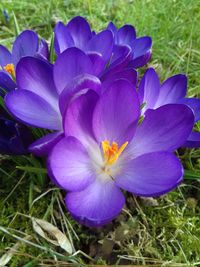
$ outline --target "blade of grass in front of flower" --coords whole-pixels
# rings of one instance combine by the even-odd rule
[[[190,170],[185,170],[184,175],[184,179],[189,180],[194,180],[192,179],[196,180],[199,180],[200,178],[200,173],[194,172]]]
[[[54,33],[52,33],[50,45],[50,62],[52,62],[53,64],[54,58]]]
[[[14,11],[13,12],[14,26],[15,30],[15,34],[17,37],[20,33],[20,30],[18,22],[16,17]]]
[[[22,170],[29,172],[38,174],[38,173],[42,174],[46,174],[47,172],[48,171],[44,168],[40,168],[28,166],[16,166],[17,169]]]

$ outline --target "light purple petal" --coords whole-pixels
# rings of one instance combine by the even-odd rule
[[[55,111],[51,105],[38,95],[37,95],[30,91],[24,90],[15,90],[17,91],[12,91],[7,94],[5,98],[5,102],[8,109],[14,117],[15,117],[19,120],[30,125],[47,129],[56,130],[62,130],[61,119],[60,115],[56,110]]]
[[[154,108],[154,106],[157,100],[159,93],[160,87],[160,83],[159,78],[157,74],[153,68],[149,68],[144,75],[141,80],[139,85],[138,92],[139,97],[140,101],[141,104],[146,103],[144,109],[143,107],[143,111],[144,111],[150,108]]]
[[[73,137],[67,137],[59,141],[52,150],[52,151],[48,159],[48,168],[49,174],[55,183],[64,189],[72,191],[82,190],[88,186],[95,178],[95,174],[92,167],[91,161],[87,152],[83,146],[79,141],[79,140]]]
[[[119,29],[117,33],[117,44],[122,45],[128,45],[132,47],[133,44],[136,37],[136,33],[135,28],[131,25],[125,25]]]
[[[165,150],[166,151],[173,151],[183,145],[187,139],[192,130],[194,122],[194,118],[193,113],[190,108],[185,105],[177,104],[169,104],[159,108],[155,110],[148,110],[145,114],[144,120],[140,126],[138,126],[136,133],[131,144],[126,148],[130,150],[130,154],[134,157],[147,153]]]
[[[152,44],[152,39],[150,37],[146,36],[145,36],[143,37],[142,37],[135,39],[132,45],[132,52],[133,50],[134,59],[138,58],[138,57],[142,56],[151,50]]]
[[[183,104],[184,104],[188,106],[193,110],[195,118],[195,122],[199,121],[200,119],[200,99],[198,98],[184,98],[179,101],[177,102]]]
[[[183,168],[179,160],[176,156],[171,153],[167,152],[155,152],[151,153],[145,154],[128,162],[123,166],[123,170],[121,174],[115,177],[116,183],[119,187],[135,194],[136,195],[149,197],[150,196],[159,196],[174,189],[182,180],[183,172]]]
[[[117,216],[120,212],[124,205],[125,201],[124,197],[122,193],[119,188],[117,188],[113,181],[106,177],[106,179],[99,177],[95,181],[84,190],[79,192],[74,192],[68,193],[65,200],[68,209],[72,216],[81,223],[88,226],[97,227],[105,224],[109,222]]]
[[[45,61],[37,58],[31,57],[26,57],[22,59],[21,59],[17,66],[16,71],[16,78],[19,89],[24,89],[32,92],[36,94],[51,104],[55,109],[59,110],[58,107],[58,94],[56,88],[54,84],[53,75],[53,70],[52,65]]]
[[[88,23],[83,17],[77,16],[78,17],[74,17],[72,20],[71,19],[67,25],[67,29],[72,37],[74,42],[75,46],[83,50],[84,51],[86,44],[92,37],[92,35],[90,27]]]
[[[160,89],[160,93],[156,104],[156,107],[158,107],[166,104],[175,103],[181,99],[185,97],[187,90],[187,78],[186,76],[182,74],[177,74],[179,75],[175,75],[167,79],[162,85]]]
[[[110,88],[105,91],[100,98],[97,104],[94,112],[93,123],[93,128],[95,135],[96,139],[100,142],[107,140],[111,142],[115,141],[120,145],[126,141],[130,141],[134,133],[135,128],[140,114],[140,105],[138,97],[136,92],[131,84],[127,81],[122,79],[117,81],[112,84]]]
[[[16,88],[16,84],[15,83],[8,74],[2,71],[0,71],[0,88],[7,90],[5,91],[10,91],[15,89]]]
[[[38,139],[33,143],[29,146],[29,151],[36,156],[48,156],[48,155],[53,147],[64,137],[64,134],[61,132],[54,132],[49,134],[48,134],[44,136],[43,137]]]
[[[40,58],[48,59],[49,57],[49,51],[47,42],[43,39],[42,38],[39,44],[39,47],[37,53],[35,54],[42,57]]]
[[[7,48],[2,45],[0,45],[0,66],[3,67],[7,65],[8,64],[13,63],[12,60],[11,54]]]
[[[61,93],[66,86],[71,83],[72,80],[78,76],[84,74],[93,74],[93,66],[91,61],[89,57],[83,52],[80,49],[76,48],[69,48],[61,54],[58,57],[55,63],[54,68],[54,79],[58,93]]]
[[[17,37],[13,45],[12,52],[12,60],[15,66],[16,66],[18,62],[20,59],[21,58],[25,56],[34,56],[36,53],[38,49],[38,38],[37,34],[33,31],[29,30],[26,30],[17,36]]]
[[[54,45],[57,56],[58,55],[68,48],[74,46],[74,42],[68,30],[67,31],[67,26],[65,26],[62,22],[58,22],[55,27],[54,31],[55,35],[55,40]]]
[[[200,147],[200,132],[192,132],[189,136],[186,142],[183,146],[183,147],[192,148],[196,148]]]

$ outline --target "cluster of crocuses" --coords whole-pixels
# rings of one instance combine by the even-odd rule
[[[0,50],[0,84],[2,100],[0,134],[0,145],[1,153],[22,154],[27,150],[37,156],[47,156],[47,166],[49,175],[55,184],[67,192],[65,202],[68,210],[73,217],[81,223],[94,227],[103,225],[109,222],[119,214],[125,203],[124,189],[139,197],[159,196],[171,190],[181,183],[184,171],[180,161],[173,152],[181,146],[190,147],[198,147],[200,143],[200,133],[193,131],[194,125],[200,118],[200,100],[195,98],[186,98],[187,86],[187,79],[185,75],[179,74],[169,78],[161,84],[157,74],[153,68],[148,68],[143,77],[138,78],[137,69],[147,64],[151,57],[152,41],[149,36],[137,37],[134,27],[128,24],[118,29],[113,23],[109,23],[107,28],[98,33],[92,31],[87,21],[81,17],[75,17],[65,25],[59,21],[54,30],[55,62],[50,62],[48,44],[44,39],[40,40],[35,32],[28,30],[23,31],[16,39],[11,52],[1,45]],[[49,130],[48,134],[37,140],[31,141],[30,134],[30,126]]]

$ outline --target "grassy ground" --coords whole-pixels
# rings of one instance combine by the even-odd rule
[[[0,255],[3,254],[15,245],[15,250],[10,251],[12,258],[8,266],[50,266],[64,266],[69,262],[77,263],[82,266],[90,264],[152,264],[156,266],[200,266],[200,183],[196,180],[188,179],[175,191],[161,198],[154,200],[137,199],[127,193],[127,205],[119,217],[112,223],[102,229],[92,230],[79,225],[70,218],[63,205],[61,192],[52,185],[45,173],[37,172],[35,168],[41,168],[45,165],[41,160],[28,157],[2,157],[0,159]],[[66,21],[76,15],[86,16],[95,29],[99,30],[106,26],[107,22],[112,20],[119,26],[125,23],[134,24],[139,35],[149,35],[153,37],[153,57],[149,65],[155,67],[162,79],[174,74],[182,72],[187,74],[189,79],[189,96],[200,95],[200,85],[199,81],[200,71],[200,52],[199,48],[200,40],[199,30],[200,26],[200,2],[196,0],[141,0],[129,1],[121,0],[117,1],[89,0],[46,0],[40,1],[0,0],[0,9],[6,9],[10,17],[9,23],[0,13],[0,43],[9,46],[14,39],[14,29],[12,15],[14,10],[21,30],[28,28],[34,29],[42,36],[48,39],[56,21],[62,20]],[[38,236],[33,229],[30,216],[44,219],[58,226],[69,238],[74,246],[76,253],[70,256],[62,249],[51,244]],[[200,150],[182,150],[178,152],[183,160],[185,168],[189,171],[186,178],[190,178],[190,172],[200,173]],[[56,265],[56,260],[60,262]]]

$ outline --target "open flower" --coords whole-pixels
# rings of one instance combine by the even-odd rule
[[[45,58],[48,58],[48,47],[47,43],[42,39],[39,44],[39,40],[37,35],[34,31],[28,30],[26,30],[19,34],[13,44],[12,51],[12,53],[5,47],[2,45],[0,45],[0,70],[1,68],[0,75],[0,88],[4,89],[8,91],[12,90],[16,87],[15,83],[13,79],[15,80],[15,74],[16,66],[20,59],[25,56],[37,56]]]
[[[120,188],[140,196],[158,196],[172,190],[182,181],[183,169],[180,162],[172,152],[185,142],[193,126],[194,117],[190,108],[184,105],[169,104],[147,113],[142,124],[138,125],[138,121],[140,117],[140,103],[136,92],[128,81],[121,79],[114,83],[100,96],[94,91],[90,91],[77,97],[71,102],[63,118],[65,136],[53,148],[48,159],[48,166],[49,174],[57,185],[64,189],[69,191],[65,199],[67,208],[74,218],[87,226],[99,226],[108,223],[119,214],[125,202],[125,198]]]
[[[141,112],[144,113],[149,109],[155,109],[164,105],[172,103],[184,104],[190,107],[194,113],[195,122],[200,121],[200,99],[196,98],[186,98],[187,90],[187,77],[183,74],[175,75],[165,80],[161,85],[157,74],[153,68],[149,68],[144,75],[140,83],[139,87],[138,92],[140,99],[141,104],[145,104]],[[200,147],[200,132],[191,132],[184,146],[189,147]]]

